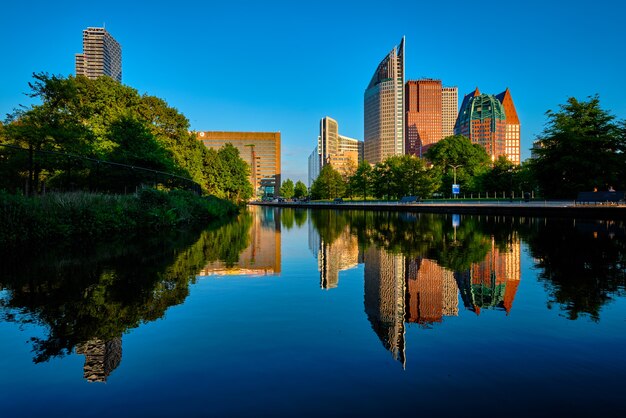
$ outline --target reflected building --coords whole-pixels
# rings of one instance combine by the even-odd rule
[[[405,354],[405,328],[404,324],[405,308],[405,256],[392,254],[382,249],[372,246],[365,251],[364,258],[365,265],[364,272],[364,299],[365,311],[373,329],[387,350],[391,352],[394,359],[400,361],[404,366],[406,361]]]
[[[330,289],[338,287],[339,276],[339,272],[357,267],[361,260],[357,236],[351,235],[349,226],[346,226],[340,235],[331,243],[321,238],[319,232],[315,229],[313,222],[309,221],[309,248],[316,258],[318,262],[318,270],[320,273],[320,287],[323,289]]]
[[[89,382],[105,382],[110,374],[118,367],[121,362],[122,354],[122,341],[120,337],[109,341],[104,341],[97,338],[93,339],[81,344],[76,347],[76,354],[85,354],[85,361],[83,370],[85,379]]]
[[[424,258],[406,261],[406,322],[411,323],[425,324],[441,322],[444,316],[458,316],[458,288],[452,271],[438,265],[435,261]]]
[[[483,262],[473,264],[469,270],[455,274],[456,279],[465,308],[479,314],[482,309],[491,309],[504,310],[508,315],[511,310],[521,277],[520,259],[521,255],[521,245],[518,237],[514,236],[511,242],[504,249],[496,245],[494,237],[492,237],[490,250]]]
[[[281,273],[281,228],[280,209],[264,207],[258,209],[257,215],[252,216],[252,223],[249,233],[249,246],[242,251],[237,262],[231,266],[222,261],[217,261],[207,264],[197,275],[202,276],[248,275],[255,275],[259,276],[277,274]]]

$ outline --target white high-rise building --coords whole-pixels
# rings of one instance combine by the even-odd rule
[[[76,75],[83,75],[91,79],[94,79],[104,75],[108,76],[119,82],[122,82],[122,54],[120,45],[104,28],[90,27],[83,31],[83,53],[75,55],[75,63]]]
[[[404,36],[399,45],[393,48],[389,54],[379,64],[364,94],[364,156],[366,161],[372,164],[380,162],[390,156],[404,154],[404,97],[405,73],[404,68],[405,40]]]

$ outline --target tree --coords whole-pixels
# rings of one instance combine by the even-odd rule
[[[344,196],[346,189],[346,185],[340,173],[335,170],[329,163],[322,168],[318,177],[311,186],[311,197],[314,199],[330,199]]]
[[[294,195],[294,184],[292,180],[288,179],[284,181],[283,182],[280,188],[280,196],[284,198],[289,199],[293,197]]]
[[[294,197],[297,198],[302,198],[307,196],[308,194],[308,189],[304,183],[302,181],[298,180],[295,185],[294,193]]]
[[[250,199],[253,194],[253,188],[249,181],[250,169],[247,163],[240,158],[238,149],[228,142],[223,147],[219,149],[217,153],[221,166],[224,171],[221,177],[221,187],[227,199],[233,201],[244,201]]]
[[[461,189],[470,192],[475,192],[480,191],[480,182],[481,176],[489,170],[491,161],[489,156],[483,147],[478,144],[472,144],[468,138],[460,135],[455,135],[443,139],[431,147],[426,154],[427,159],[432,162],[434,168],[438,170],[443,179],[442,184],[445,190],[451,190],[455,170],[457,183],[461,185]]]
[[[368,162],[364,161],[360,163],[355,172],[349,179],[349,186],[352,193],[356,195],[361,194],[364,200],[367,198],[368,194],[371,190],[372,172],[372,167]]]
[[[573,198],[578,191],[589,191],[595,188],[607,189],[611,186],[623,190],[626,186],[626,179],[624,175],[626,160],[626,136],[624,132],[625,121],[614,123],[615,117],[601,107],[597,94],[586,101],[579,101],[572,97],[568,99],[567,103],[559,106],[559,111],[548,110],[546,113],[548,120],[547,126],[539,137],[538,146],[536,150],[537,157],[531,162],[531,169],[541,189],[546,197]]]

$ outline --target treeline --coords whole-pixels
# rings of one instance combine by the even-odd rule
[[[249,181],[249,167],[240,157],[237,149],[228,144],[218,151],[208,149],[189,132],[189,122],[186,117],[159,98],[140,93],[105,76],[92,80],[82,76],[62,77],[40,73],[33,75],[29,96],[41,100],[40,104],[18,109],[8,116],[0,126],[0,178],[0,188],[11,192],[20,191],[28,195],[40,193],[46,190],[92,190],[116,192],[133,191],[142,184],[158,184],[167,188],[185,186],[185,179],[190,179],[199,185],[203,192],[234,201],[247,200],[252,194],[252,187]]]
[[[462,136],[447,137],[431,147],[423,159],[411,155],[393,156],[373,166],[366,162],[361,163],[351,176],[343,176],[330,165],[324,166],[310,190],[312,199],[327,199],[339,197],[398,199],[404,196],[417,196],[428,199],[434,195],[450,196],[453,182],[460,185],[460,195],[473,196],[523,197],[524,192],[547,198],[575,198],[578,191],[605,190],[626,190],[626,121],[616,121],[615,117],[600,107],[599,97],[595,96],[581,102],[572,97],[557,111],[547,111],[547,127],[534,144],[532,159],[517,166],[502,156],[493,162],[483,147]]]

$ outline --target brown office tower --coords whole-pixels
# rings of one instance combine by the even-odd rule
[[[442,87],[442,139],[454,135],[454,127],[458,114],[458,87]]]
[[[455,134],[464,136],[470,139],[472,143],[478,144],[483,146],[494,162],[499,157],[505,155],[505,145],[506,117],[504,109],[501,102],[494,95],[481,94],[477,87],[475,91],[465,96],[457,120],[455,127]]]
[[[520,144],[521,140],[520,127],[520,122],[511,95],[510,91],[508,88],[504,91],[496,96],[504,108],[506,117],[505,132],[505,153],[508,159],[515,164],[519,165],[521,161],[520,156]]]
[[[421,157],[431,145],[439,141],[442,137],[442,85],[441,80],[427,79],[421,79],[419,80],[411,80],[406,83],[405,90],[405,108],[406,112],[405,119],[405,153]]]
[[[272,196],[277,195],[281,184],[281,132],[242,132],[205,131],[196,132],[196,136],[205,146],[216,150],[229,143],[239,150],[240,156],[250,167],[250,181],[254,189],[254,197]]]
[[[89,27],[83,31],[83,53],[75,55],[75,65],[76,75],[83,75],[91,79],[94,79],[104,75],[108,76],[119,82],[122,82],[122,54],[120,44],[103,28]]]

